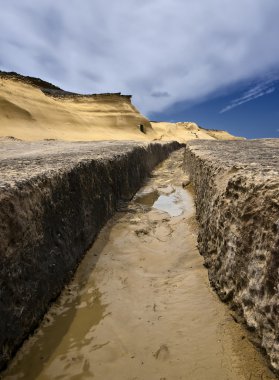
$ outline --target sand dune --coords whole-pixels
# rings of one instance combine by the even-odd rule
[[[193,139],[233,139],[234,137],[224,131],[210,131],[200,128],[194,123],[168,123],[156,122],[152,123],[138,111],[131,101],[131,96],[127,95],[115,94],[104,94],[82,95],[67,92],[49,83],[36,78],[22,76],[15,73],[6,73],[0,72],[0,137],[10,136],[24,140],[58,139],[71,141],[110,140],[176,140],[182,142]]]

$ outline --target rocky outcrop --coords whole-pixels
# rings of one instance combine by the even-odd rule
[[[198,243],[200,252],[204,257],[205,264],[208,269],[210,282],[222,300],[226,301],[242,316],[249,327],[254,330],[261,346],[266,352],[274,369],[279,371],[279,171],[279,139],[267,139],[263,140],[237,141],[201,141],[189,142],[186,148],[185,161],[186,167],[195,186],[196,196],[197,218],[200,226]]]
[[[179,147],[179,143],[142,143],[126,142],[72,143],[51,141],[29,143],[10,139],[6,141],[1,140],[0,212],[0,368],[4,366],[20,344],[36,326],[46,311],[51,301],[57,297],[65,284],[69,281],[78,263],[88,247],[90,246],[103,225],[114,212],[121,201],[130,199],[134,194],[152,168],[172,151]]]

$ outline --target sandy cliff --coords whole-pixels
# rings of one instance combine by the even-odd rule
[[[82,96],[65,92],[48,83],[50,88],[46,88],[48,82],[43,82],[43,88],[40,81],[32,81],[18,75],[10,76],[1,74],[0,79],[0,136],[11,136],[25,140],[60,139],[73,141],[104,140],[114,139],[119,140],[147,140],[155,137],[149,121],[131,104],[131,97],[118,94],[103,94]],[[144,128],[144,134],[139,129],[140,123]]]
[[[28,140],[58,139],[71,141],[126,140],[138,140],[142,141],[161,140],[165,141],[172,140],[183,142],[194,139],[234,139],[234,137],[226,132],[206,130],[191,122],[175,123],[151,122],[138,111],[131,101],[131,96],[118,94],[103,94],[81,95],[65,91],[56,86],[37,78],[27,77],[14,73],[6,73],[0,72],[0,137],[12,136],[19,139]]]

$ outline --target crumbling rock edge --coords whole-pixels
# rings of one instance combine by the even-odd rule
[[[30,143],[29,148],[33,153],[25,155],[20,153],[15,158],[11,152],[9,158],[1,161],[0,195],[0,334],[0,369],[4,368],[8,361],[25,339],[37,326],[52,301],[56,299],[64,286],[71,278],[80,260],[104,224],[115,211],[119,201],[130,199],[156,164],[166,158],[170,152],[183,146],[175,142],[142,144],[129,142],[108,143],[64,143],[67,149],[58,154],[52,151],[52,142],[44,142],[45,149],[50,149],[50,154],[46,154],[42,148],[36,149],[36,143]],[[16,148],[19,153],[22,142],[16,141],[9,144],[18,144]]]
[[[249,328],[253,330],[259,344],[265,350],[271,366],[275,372],[279,373],[279,171],[279,139],[265,139],[267,140],[233,141],[222,142],[218,141],[209,142],[204,141],[190,142],[186,145],[185,158],[185,165],[196,190],[196,204],[199,227],[198,248],[204,258],[211,284],[223,301],[228,302],[233,309],[242,317]]]

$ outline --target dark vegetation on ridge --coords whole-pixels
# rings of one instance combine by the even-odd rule
[[[55,97],[92,97],[105,96],[109,96],[113,95],[122,96],[130,99],[133,95],[124,95],[119,92],[117,93],[107,93],[93,94],[95,93],[89,94],[80,94],[69,91],[65,91],[57,86],[50,83],[39,78],[29,76],[25,76],[14,72],[6,72],[0,70],[0,78],[5,78],[17,80],[31,85],[41,90],[44,94],[49,95]]]

